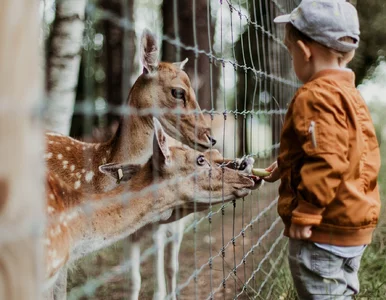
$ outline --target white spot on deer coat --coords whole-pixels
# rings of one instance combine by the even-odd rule
[[[54,144],[54,142],[53,141],[49,141],[48,144]]]
[[[63,155],[59,153],[57,156],[57,157],[60,161],[63,157]]]
[[[49,195],[50,199],[54,200],[55,198],[54,194],[50,193]]]
[[[54,237],[60,234],[61,232],[61,228],[59,224],[58,226],[57,226],[53,229],[51,229],[50,233],[52,237]]]
[[[70,221],[79,215],[78,214],[76,211],[74,211],[70,213],[67,215],[67,220]]]
[[[91,181],[94,175],[94,172],[92,171],[90,171],[86,173],[85,178],[86,181],[89,182]]]
[[[86,147],[84,146],[83,145],[82,150],[86,150]]]
[[[70,170],[73,171],[75,170],[75,165],[71,165]]]
[[[80,180],[79,180],[75,182],[74,187],[76,189],[78,189],[81,185],[81,184]]]
[[[67,146],[66,149],[68,151],[72,150],[71,149],[71,148]]]
[[[100,144],[96,144],[95,146],[95,150],[98,150],[100,146]]]
[[[81,172],[84,173],[86,172],[85,169],[82,169]]]
[[[52,206],[48,206],[47,211],[49,212],[47,213],[51,213],[50,214],[54,212],[55,210]],[[52,195],[53,196],[51,193],[50,197]],[[52,199],[54,199],[53,197]]]
[[[52,158],[53,154],[53,153],[50,152],[50,153],[44,155],[45,160],[46,159],[48,159]]]

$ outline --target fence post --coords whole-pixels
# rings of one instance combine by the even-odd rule
[[[39,14],[39,0],[0,0],[0,142],[0,299],[14,300],[19,299],[26,299],[30,300],[41,299],[42,261],[43,244],[41,239],[44,222],[43,171],[43,163],[41,149],[43,144],[37,110],[38,99],[42,97],[42,56],[39,50],[39,42],[42,38]]]

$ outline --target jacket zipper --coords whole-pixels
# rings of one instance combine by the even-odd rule
[[[317,143],[316,139],[315,128],[316,124],[315,121],[311,121],[310,125],[309,130],[308,130],[311,135],[311,137],[312,143],[314,148],[317,148]]]

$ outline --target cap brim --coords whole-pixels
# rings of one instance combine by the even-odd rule
[[[279,16],[274,19],[274,23],[289,23],[291,20],[290,14],[285,15]]]

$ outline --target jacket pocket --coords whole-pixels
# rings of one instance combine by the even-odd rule
[[[303,148],[307,155],[311,155],[321,153],[337,153],[346,156],[348,151],[348,130],[347,132],[345,121],[340,119],[336,119],[332,114],[324,114],[323,117],[319,116],[314,116],[306,120],[305,137]],[[336,123],[336,126],[332,125]]]

